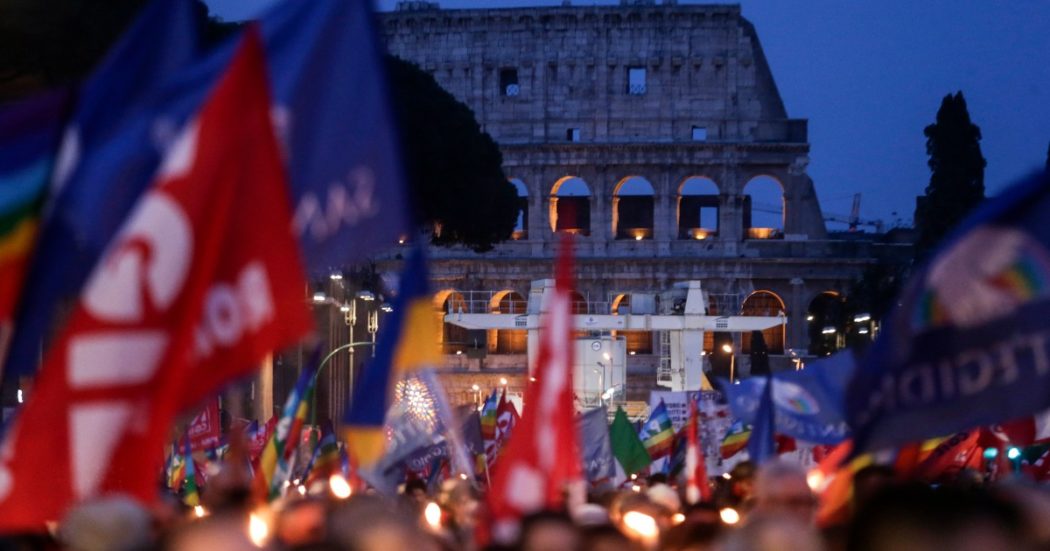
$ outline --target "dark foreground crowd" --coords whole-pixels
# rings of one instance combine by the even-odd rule
[[[579,550],[756,551],[946,551],[1029,550],[1050,549],[1050,490],[1017,480],[987,486],[977,477],[962,476],[947,484],[933,485],[898,481],[889,467],[868,467],[855,473],[851,497],[841,521],[817,528],[818,499],[808,485],[805,473],[794,465],[772,461],[756,471],[747,464],[738,465],[728,478],[717,478],[712,499],[696,505],[684,505],[680,492],[659,475],[632,483],[629,489],[593,494],[567,511],[544,511],[523,518],[517,536],[509,543],[488,542],[491,524],[485,517],[481,497],[465,480],[447,480],[438,492],[429,495],[423,482],[410,482],[395,500],[365,491],[350,494],[325,481],[310,488],[294,486],[286,497],[265,508],[253,507],[247,485],[217,477],[204,493],[201,507],[187,508],[172,495],[150,510],[127,498],[111,497],[79,505],[46,534],[0,539],[0,550],[65,549],[84,551],[131,551],[158,549],[178,551],[263,549],[309,551]]]

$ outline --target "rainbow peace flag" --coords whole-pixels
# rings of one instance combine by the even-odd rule
[[[654,460],[671,454],[673,446],[674,434],[673,427],[664,402],[661,400],[657,407],[652,410],[649,418],[643,426],[639,436],[650,456]]]
[[[330,422],[323,425],[322,432],[323,436],[315,449],[302,477],[308,488],[315,480],[322,480],[341,470],[342,460],[338,443],[334,430]]]
[[[720,450],[723,460],[731,457],[742,450],[747,446],[750,436],[751,430],[750,426],[746,425],[741,421],[737,419],[730,427],[721,444]]]
[[[300,440],[301,429],[309,410],[316,381],[316,375],[319,365],[317,359],[318,354],[316,351],[312,360],[302,371],[295,387],[286,400],[281,418],[261,455],[255,479],[257,497],[267,502],[283,495],[284,484],[290,477],[291,466],[289,462]]]
[[[199,489],[196,482],[196,475],[194,461],[192,455],[190,442],[188,437],[185,438],[184,453],[184,479],[182,500],[187,506],[192,507],[200,505]]]
[[[483,441],[491,441],[495,440],[497,428],[499,396],[496,390],[494,389],[483,405],[480,418],[481,428],[481,433]]]

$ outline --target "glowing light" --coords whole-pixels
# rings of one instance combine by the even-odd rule
[[[730,473],[727,472],[722,475],[722,476],[724,479],[729,480],[733,477],[732,476]]]
[[[346,479],[340,474],[334,474],[329,479],[329,487],[332,494],[339,499],[346,499],[350,497],[352,493],[352,489]]]
[[[454,353],[457,355],[462,355],[462,350],[458,350]]]
[[[305,496],[307,492],[307,488],[303,485],[300,485],[296,487],[298,492],[301,496]]]
[[[641,491],[641,487],[639,485],[635,484],[631,486],[631,488],[633,492],[639,493]]]
[[[818,469],[814,469],[809,472],[806,477],[807,483],[811,490],[817,492],[822,491],[825,480],[824,473]]]
[[[254,544],[259,547],[263,547],[264,546],[269,535],[269,527],[262,517],[253,512],[249,519],[248,533],[249,537]]]
[[[325,293],[321,292],[315,292],[313,295],[312,300],[316,303],[321,303],[325,302],[327,297],[326,297]]]
[[[606,361],[609,361],[611,358],[610,354],[607,352],[603,353],[603,356]]]
[[[380,310],[386,313],[389,313],[393,311],[393,306],[388,303],[383,303],[379,306]]]
[[[810,314],[806,316],[806,321],[812,321],[815,319],[814,316],[815,315]]]
[[[351,308],[348,304],[344,302],[345,303],[340,306],[340,311],[344,313],[345,313],[349,312]]]
[[[343,279],[343,275],[341,273],[335,272],[331,274],[330,275],[330,279],[334,281],[339,281]]]
[[[1021,450],[1016,447],[1010,447],[1007,452],[1007,456],[1009,460],[1014,460],[1018,459],[1021,455]]]
[[[685,515],[681,513],[677,513],[672,516],[672,520],[673,524],[677,525],[680,524],[685,521]]]
[[[442,512],[440,506],[433,502],[429,502],[424,509],[424,518],[426,522],[432,529],[437,530],[441,529],[441,520]]]
[[[535,377],[531,377],[530,375],[529,380],[531,382],[536,382],[537,379]]]
[[[193,509],[194,516],[198,518],[202,518],[207,515],[207,511],[203,506],[197,505]]]
[[[632,350],[627,353],[631,356],[635,356],[636,355],[636,351]]]
[[[655,539],[658,535],[658,527],[655,519],[649,515],[636,511],[629,511],[623,515],[623,524],[629,531],[645,539]]]
[[[463,480],[467,480],[468,478],[467,474],[463,473],[460,473],[459,477]]]
[[[864,313],[863,314],[859,314],[852,319],[856,323],[860,323],[870,321],[871,317],[870,314]]]
[[[375,295],[371,291],[365,290],[357,292],[356,296],[357,298],[367,302],[375,300]]]
[[[471,389],[476,392],[480,390],[480,388],[478,384],[472,384]]]
[[[399,245],[403,245],[405,243],[405,239],[406,238],[402,237],[398,239],[398,243]]]
[[[436,428],[435,404],[427,386],[415,377],[397,382],[395,389],[395,396],[399,405],[408,413],[410,417],[421,423],[428,431]]]
[[[634,236],[636,241],[640,241],[644,239],[644,237],[642,234],[638,234]]]
[[[828,326],[822,329],[821,333],[825,335],[835,334],[837,331],[836,327]]]
[[[504,377],[501,377],[499,381],[500,383],[500,385],[505,386],[508,384],[508,380]]]
[[[18,388],[17,393],[17,402],[19,403],[23,403],[24,401],[23,390]]]
[[[740,515],[735,509],[726,507],[720,510],[719,513],[721,519],[723,523],[729,525],[733,525],[737,524],[740,520]]]
[[[631,474],[630,477],[631,480],[636,480],[637,478],[637,474]]]
[[[869,329],[866,327],[861,327],[858,331],[859,334],[869,334]]]
[[[726,353],[732,353],[733,349],[731,345],[727,343],[722,345],[722,351]]]
[[[996,458],[998,454],[998,449],[993,447],[989,447],[984,450],[983,455],[985,458],[990,460]]]

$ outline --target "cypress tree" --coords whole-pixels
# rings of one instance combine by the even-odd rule
[[[972,123],[962,92],[944,97],[934,124],[927,126],[924,131],[927,141],[928,164],[932,172],[929,184],[917,206],[915,219],[918,235],[916,246],[916,259],[922,259],[978,204],[984,199],[984,170],[986,163],[980,148],[981,133],[979,127]]]

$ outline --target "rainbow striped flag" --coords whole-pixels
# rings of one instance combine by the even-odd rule
[[[673,447],[674,429],[663,400],[652,411],[649,418],[640,430],[639,437],[645,446],[648,453],[653,460],[670,455]]]
[[[481,429],[481,433],[483,441],[494,441],[496,436],[497,426],[499,397],[497,391],[494,389],[483,405],[480,417]]]
[[[721,444],[720,450],[722,458],[726,459],[732,456],[746,448],[750,437],[751,430],[749,425],[745,425],[741,420],[736,420],[730,427]]]
[[[290,462],[295,450],[299,443],[302,426],[309,411],[316,381],[316,374],[319,366],[318,362],[319,348],[309,364],[302,371],[295,387],[286,400],[281,417],[260,458],[259,467],[256,471],[255,488],[257,497],[264,501],[272,501],[284,493],[284,483],[289,480],[291,472]]]
[[[384,326],[375,349],[375,358],[364,372],[362,379],[355,389],[351,405],[344,419],[343,435],[353,459],[362,467],[373,466],[386,452],[387,437],[384,428],[386,414],[393,402],[395,383],[411,371],[440,364],[442,357],[437,345],[440,328],[434,315],[423,246],[418,240],[406,260],[392,312],[386,315]]]
[[[69,95],[64,92],[52,92],[6,106],[0,112],[0,360],[2,360],[5,335],[14,316],[30,256],[35,244],[40,215],[60,137]]]
[[[308,488],[315,480],[322,480],[341,470],[342,462],[338,441],[331,423],[327,421],[322,428],[322,438],[315,449],[302,477]]]
[[[194,462],[191,449],[190,440],[186,436],[184,448],[184,477],[182,501],[189,507],[194,507],[200,505],[200,500],[199,489],[196,482],[196,475]]]

